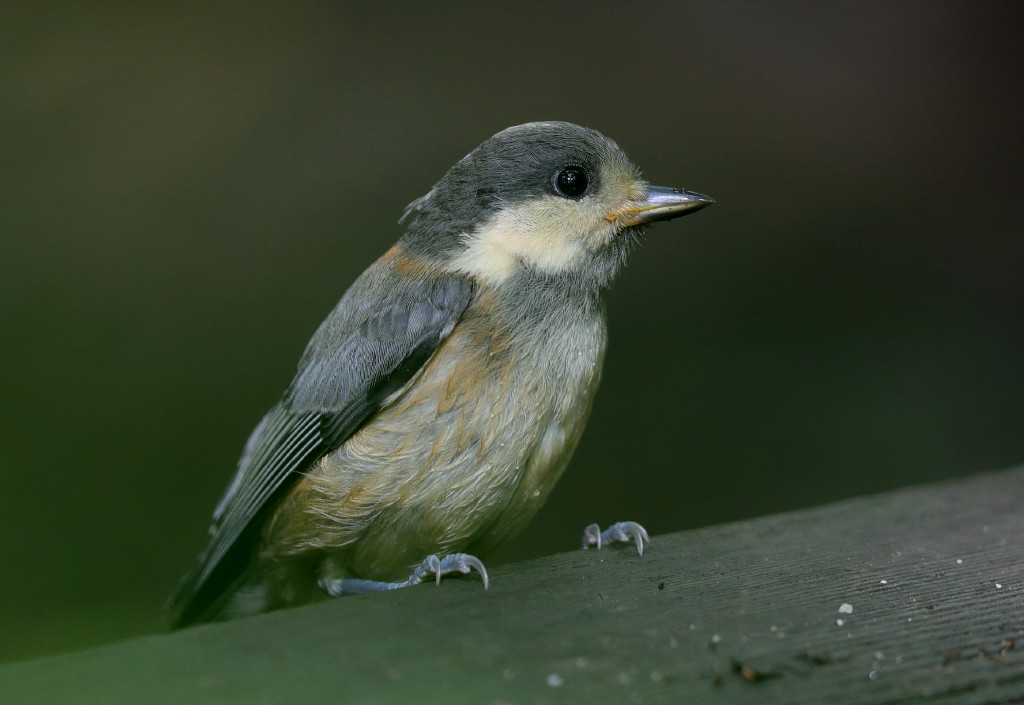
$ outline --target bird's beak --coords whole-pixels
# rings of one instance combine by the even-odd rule
[[[621,227],[626,227],[658,221],[671,219],[692,213],[713,203],[714,199],[702,194],[683,189],[652,186],[648,189],[645,200],[632,203],[608,217]]]

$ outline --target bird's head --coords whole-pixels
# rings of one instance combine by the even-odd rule
[[[411,220],[403,242],[411,252],[428,258],[447,270],[463,273],[487,285],[499,285],[521,274],[565,275],[601,286],[611,280],[645,223],[689,214],[713,202],[711,198],[685,190],[650,186],[619,146],[596,131],[566,122],[535,122],[508,128],[489,138],[450,169],[428,194],[412,203],[405,213]]]

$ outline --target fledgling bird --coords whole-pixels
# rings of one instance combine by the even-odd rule
[[[650,186],[617,144],[594,130],[563,122],[539,122],[512,127],[494,135],[453,166],[431,190],[406,209],[407,230],[398,242],[356,280],[314,335],[283,398],[257,425],[246,445],[236,473],[214,514],[210,543],[170,601],[173,625],[241,616],[329,596],[400,588],[449,573],[479,571],[486,587],[487,575],[480,558],[522,529],[546,499],[569,460],[584,427],[599,379],[607,337],[602,295],[647,223],[686,215],[714,201],[691,191]],[[635,540],[640,550],[647,535],[639,525],[627,521],[604,531],[588,526],[584,544]]]

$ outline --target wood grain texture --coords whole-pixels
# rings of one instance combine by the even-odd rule
[[[447,580],[440,589],[427,585],[390,594],[362,596],[130,641],[72,655],[0,667],[0,703],[479,703],[501,705],[533,703],[1024,703],[1024,468],[832,504],[820,508],[656,537],[643,558],[626,549],[568,553],[492,570],[492,588],[485,593],[476,578]]]

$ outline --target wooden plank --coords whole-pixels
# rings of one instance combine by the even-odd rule
[[[387,594],[346,598],[253,618],[134,640],[67,656],[0,667],[0,702],[5,703],[432,703],[907,703],[1021,703],[1024,693],[1024,468],[944,484],[910,489],[777,516],[655,537],[645,557],[625,549],[568,553],[494,569],[489,592],[473,577]],[[680,497],[680,513],[694,499]]]

